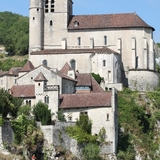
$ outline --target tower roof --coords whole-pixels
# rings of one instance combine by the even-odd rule
[[[48,81],[44,75],[42,75],[44,74],[40,72],[36,78],[33,80],[38,81]]]
[[[22,72],[28,72],[34,69],[34,68],[33,64],[29,61],[27,61],[25,65],[23,67],[21,71]]]

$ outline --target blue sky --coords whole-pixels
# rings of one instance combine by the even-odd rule
[[[154,41],[160,43],[160,0],[71,0],[74,2],[73,9],[73,14],[77,15],[92,14],[102,14],[121,13],[131,13],[135,12],[148,24],[155,28],[154,35]],[[29,16],[29,1],[31,0],[0,0],[0,12],[7,11],[11,11],[11,12],[20,14],[25,16]]]

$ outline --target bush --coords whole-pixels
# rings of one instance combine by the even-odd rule
[[[18,115],[22,115],[23,114],[29,116],[30,115],[31,107],[27,105],[23,105],[25,106],[22,106],[19,108]]]
[[[61,121],[66,121],[65,116],[63,113],[63,110],[61,109],[57,112],[58,120]]]
[[[34,106],[33,109],[33,115],[35,116],[35,120],[38,121],[39,121],[43,124],[41,125],[47,125],[51,124],[51,112],[48,108],[48,105],[45,104],[40,101],[41,102],[36,103],[38,104]]]
[[[88,143],[86,147],[82,150],[82,154],[83,160],[101,160],[101,157],[99,155],[100,149],[98,145],[93,143]]]

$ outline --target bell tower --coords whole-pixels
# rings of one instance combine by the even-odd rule
[[[29,17],[30,17],[29,20],[29,53],[31,53],[33,51],[37,51],[43,49],[43,38],[44,34],[43,29],[44,28],[43,25],[44,16],[42,15],[44,15],[43,12],[44,14],[43,0],[30,0]]]
[[[67,28],[69,20],[69,16],[72,15],[72,4],[73,4],[72,0],[44,0],[44,49],[57,49],[61,48],[62,43],[62,39],[66,37],[64,36],[67,36]]]

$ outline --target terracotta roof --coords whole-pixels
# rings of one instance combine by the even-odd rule
[[[41,55],[56,54],[54,55],[59,54],[81,54],[94,53],[92,54],[97,53],[102,53],[100,54],[104,53],[111,54],[111,53],[118,54],[117,52],[113,50],[106,47],[102,47],[104,48],[99,48],[91,49],[87,48],[89,49],[60,49],[46,50],[36,51],[29,53],[32,55]]]
[[[76,74],[77,78],[77,82],[76,86],[91,86],[91,75],[89,74]]]
[[[93,107],[110,107],[111,105],[111,99],[112,93],[110,92],[105,92],[101,93],[93,93],[77,94],[65,94],[61,95],[61,102],[59,108],[76,108]]]
[[[78,81],[70,77],[65,74],[61,73],[63,72],[58,71],[58,76],[62,77],[62,78],[66,79],[77,82]]]
[[[38,81],[48,81],[45,76],[44,76],[42,72],[40,72],[36,78],[33,80]]]
[[[60,71],[62,73],[67,75],[69,70],[71,69],[71,68],[67,62],[65,64]]]
[[[154,28],[150,26],[145,22],[135,13],[123,13],[119,14],[111,14],[93,15],[74,15],[69,18],[71,18],[68,27],[69,30],[90,29],[96,29],[119,28],[136,28],[134,27],[143,28],[150,28],[154,30]],[[77,25],[79,26],[75,26],[75,23],[79,24]]]
[[[14,85],[13,87],[12,85],[11,92],[14,97],[19,97],[24,98],[27,97],[25,98],[29,97],[27,98],[31,97],[35,97],[35,86],[33,85]]]
[[[18,74],[22,69],[22,67],[14,67],[9,70],[9,74],[11,74],[18,75]]]
[[[33,64],[29,61],[27,61],[25,65],[23,67],[21,71],[22,72],[29,72],[34,69],[34,68]]]
[[[78,73],[77,75],[76,73],[77,79],[76,78],[77,82],[76,86],[87,86],[91,87],[91,92],[99,93],[98,92],[100,93],[101,91],[101,93],[104,92],[104,91],[94,78],[92,75],[87,73],[85,74]]]

